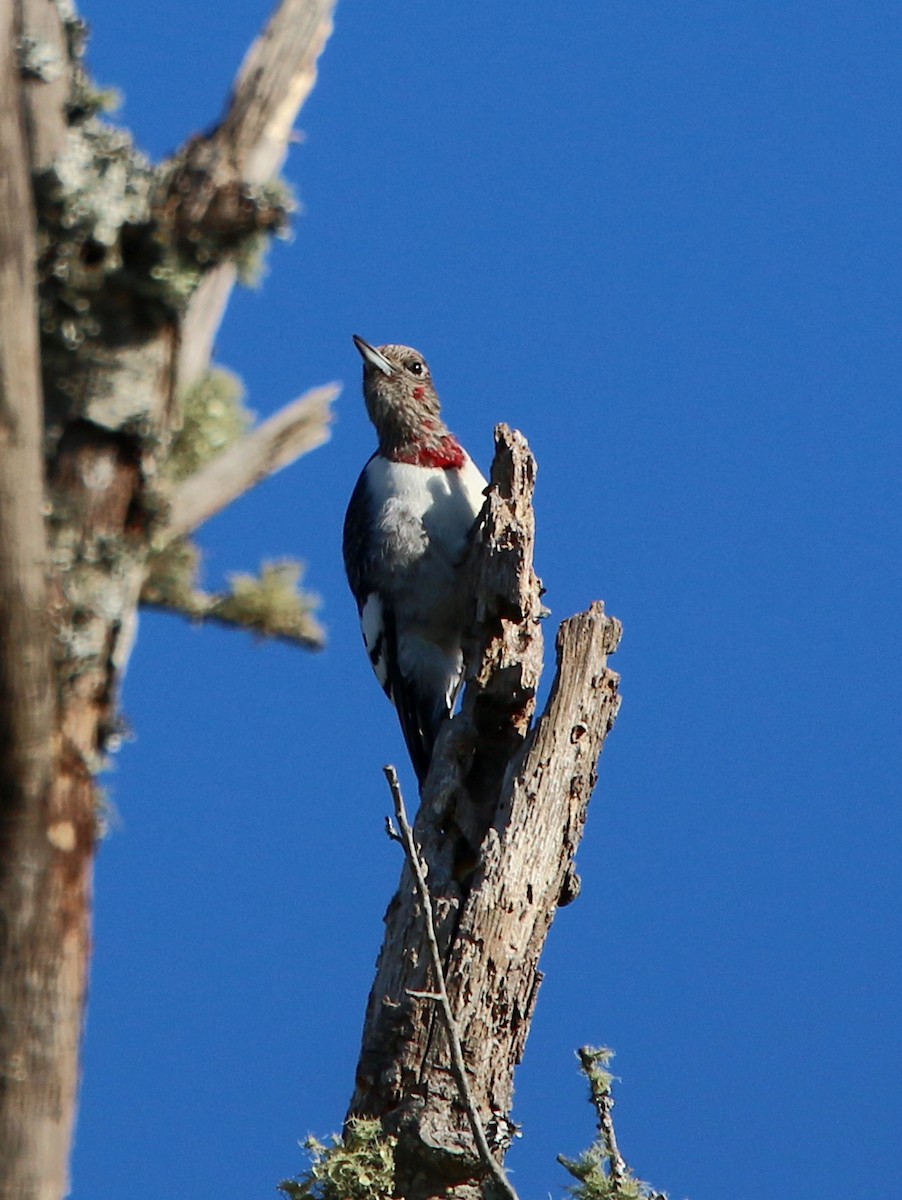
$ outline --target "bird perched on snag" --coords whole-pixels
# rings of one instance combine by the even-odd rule
[[[396,708],[407,747],[420,784],[425,780],[439,728],[452,710],[463,672],[462,629],[466,613],[465,582],[460,571],[471,531],[483,503],[487,481],[443,421],[439,399],[426,361],[418,351],[402,345],[373,346],[354,334],[354,342],[363,359],[363,390],[367,411],[378,436],[378,447],[359,476],[345,517],[343,547],[346,573],[358,607],[364,641],[377,679]]]

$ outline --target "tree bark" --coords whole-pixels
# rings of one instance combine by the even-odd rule
[[[225,116],[214,133],[188,147],[187,162],[218,189],[230,182],[253,186],[266,183],[277,176],[285,159],[296,116],[316,83],[318,60],[333,29],[332,18],[336,0],[282,0],[264,31],[251,46],[240,69]],[[184,335],[178,370],[179,386],[189,387],[207,367],[217,331],[236,280],[236,267],[227,259],[206,274],[190,302],[183,324]],[[198,200],[209,193],[195,182],[191,188]]]
[[[40,361],[37,329],[34,221],[20,77],[14,53],[17,36],[12,5],[0,2],[0,1112],[0,1198],[60,1196],[66,1189],[68,1149],[76,1085],[72,1045],[78,1038],[83,982],[79,968],[84,931],[72,868],[74,827],[53,798],[55,708],[47,614],[46,545],[42,516],[41,405]]]
[[[557,672],[542,718],[531,725],[542,662],[541,585],[532,568],[534,524],[531,503],[536,466],[523,437],[501,426],[497,431],[492,483],[468,564],[474,597],[466,688],[461,710],[442,734],[424,788],[413,834],[425,859],[447,986],[476,1103],[500,1161],[512,1137],[513,1073],[523,1054],[541,980],[538,960],[557,908],[579,892],[572,858],[581,838],[600,752],[619,708],[618,676],[605,665],[620,638],[620,626],[598,603],[562,624],[557,639]],[[356,1086],[348,1116],[380,1117],[385,1129],[398,1136],[396,1190],[408,1200],[440,1197],[471,1200],[492,1190],[451,1072],[447,1036],[430,993],[435,992],[421,907],[408,864],[386,915],[386,933],[367,1010]]]
[[[68,1193],[68,1159],[75,1112],[90,943],[91,881],[98,820],[95,779],[117,731],[117,689],[132,646],[139,596],[149,554],[172,509],[162,472],[173,432],[179,426],[178,374],[202,374],[231,284],[220,288],[215,312],[204,301],[204,285],[213,278],[234,279],[233,259],[247,239],[264,235],[286,216],[263,190],[282,164],[296,114],[315,81],[315,63],[327,39],[334,0],[284,0],[248,56],[223,120],[213,134],[193,138],[174,162],[155,169],[134,150],[127,136],[97,118],[99,101],[81,62],[84,28],[71,6],[48,0],[0,0],[0,1200],[56,1200]],[[326,438],[333,389],[323,389],[251,433],[225,464],[208,464],[220,507]],[[199,524],[213,511],[188,479],[174,498],[183,529]],[[223,479],[237,461],[241,479]]]

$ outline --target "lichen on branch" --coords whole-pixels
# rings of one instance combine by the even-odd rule
[[[380,1123],[375,1120],[355,1120],[349,1122],[343,1136],[334,1135],[331,1147],[310,1136],[303,1144],[311,1159],[311,1166],[307,1172],[291,1180],[285,1180],[278,1187],[288,1200],[391,1200],[395,1193],[395,1176],[394,1153],[397,1139],[383,1133]]]
[[[325,642],[325,634],[314,613],[320,598],[299,588],[304,564],[289,559],[263,563],[258,576],[245,573],[231,573],[228,578],[229,587],[224,592],[208,592],[199,585],[201,550],[189,539],[177,539],[148,557],[148,573],[141,591],[141,605],[176,612],[199,623],[210,621],[243,629],[259,636],[281,640],[310,649],[321,649]]]
[[[163,475],[173,483],[179,483],[188,478],[240,438],[253,423],[253,414],[244,403],[244,387],[238,376],[223,367],[213,367],[183,393],[181,427],[175,435],[163,468]]]
[[[569,1194],[579,1200],[667,1200],[666,1194],[658,1192],[648,1184],[635,1177],[620,1152],[615,1131],[613,1117],[614,1100],[612,1088],[614,1077],[608,1068],[615,1051],[605,1047],[596,1048],[585,1046],[578,1051],[581,1071],[589,1082],[589,1098],[597,1114],[598,1130],[596,1139],[588,1149],[575,1160],[559,1154],[558,1161],[578,1182],[567,1189]]]

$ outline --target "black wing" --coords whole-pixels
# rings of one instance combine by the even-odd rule
[[[360,614],[369,594],[373,591],[372,580],[372,565],[370,557],[367,553],[369,531],[371,527],[373,516],[365,483],[366,466],[357,480],[346,512],[343,530],[343,555],[346,574]]]
[[[408,752],[420,786],[424,781],[430,765],[438,728],[447,712],[435,712],[434,697],[424,696],[412,680],[405,679],[400,673],[395,614],[392,608],[383,606],[383,634],[385,641],[384,651],[387,668],[385,690],[395,707]]]
[[[343,532],[343,554],[346,573],[362,621],[365,645],[375,672],[397,713],[410,758],[421,786],[429,767],[436,736],[442,719],[449,714],[446,705],[436,712],[434,697],[423,696],[413,682],[402,678],[399,669],[397,622],[393,607],[376,585],[376,575],[371,556],[367,553],[372,519],[364,468],[353,491],[346,514]],[[378,602],[378,616],[381,622],[378,633],[368,639],[364,612],[374,600]]]

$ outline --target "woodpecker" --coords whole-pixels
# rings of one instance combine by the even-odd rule
[[[366,408],[378,436],[378,448],[363,469],[350,500],[344,524],[343,551],[348,582],[357,602],[364,642],[377,679],[395,708],[420,786],[426,777],[438,731],[451,712],[463,674],[462,633],[467,598],[460,568],[487,486],[486,480],[442,420],[439,399],[426,361],[416,349],[395,344],[374,347],[355,334],[353,340],[363,360],[363,389]]]

